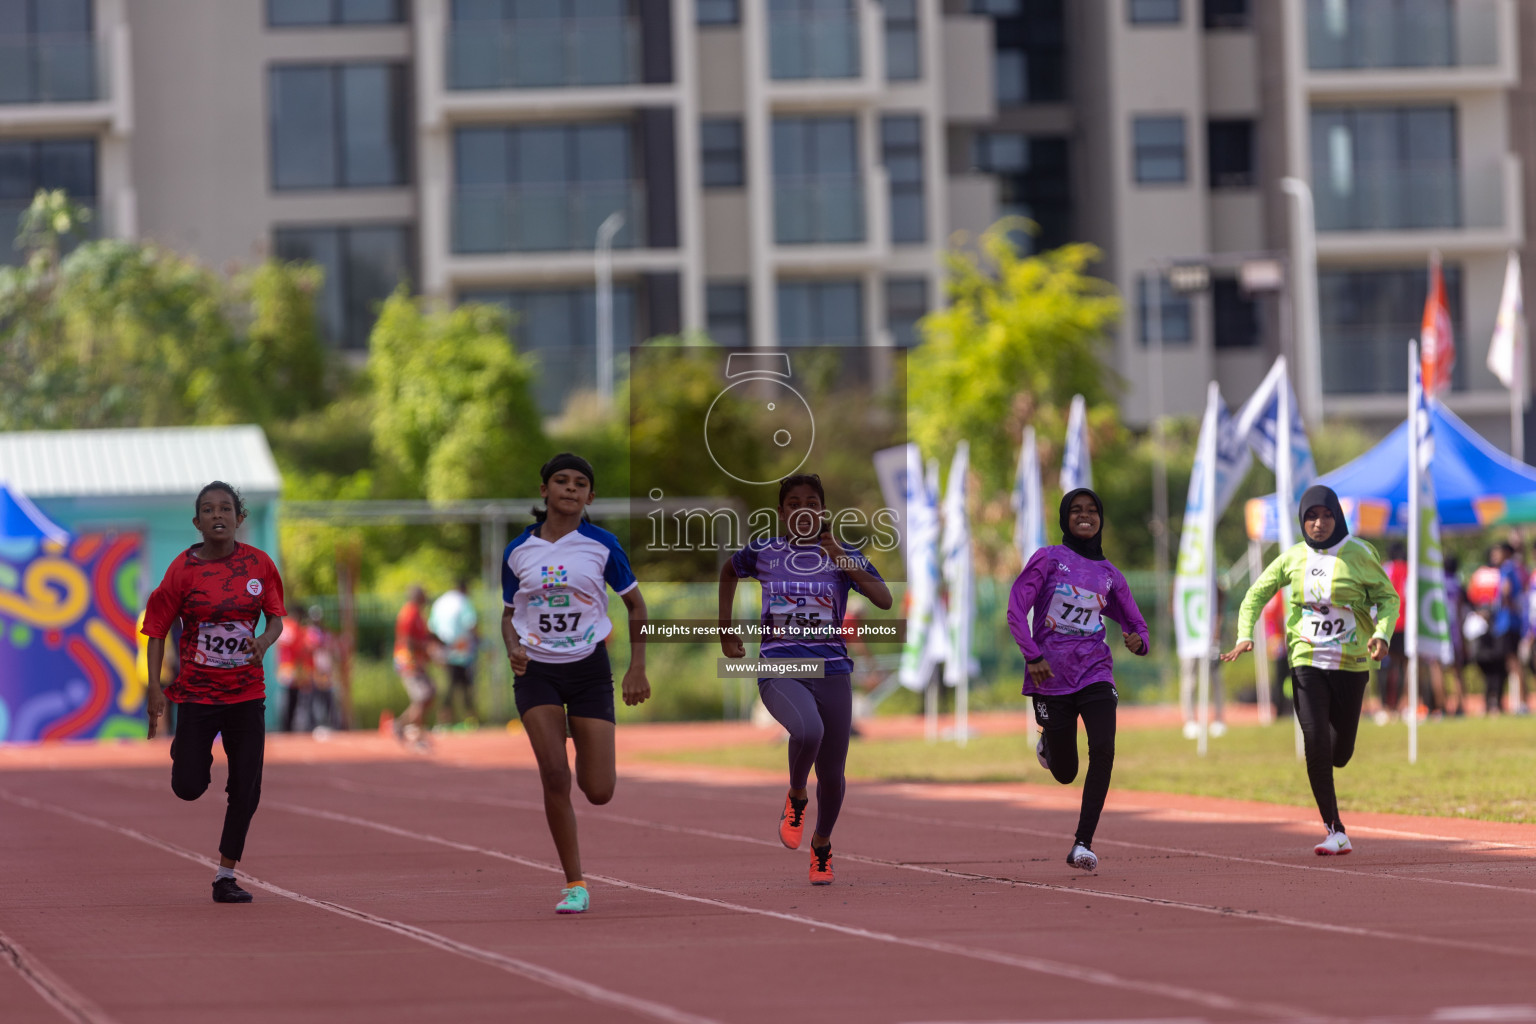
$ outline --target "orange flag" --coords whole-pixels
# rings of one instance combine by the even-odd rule
[[[1455,362],[1455,345],[1450,312],[1446,298],[1440,255],[1437,251],[1431,254],[1429,286],[1423,313],[1421,331],[1423,385],[1426,396],[1433,397],[1449,387]]]

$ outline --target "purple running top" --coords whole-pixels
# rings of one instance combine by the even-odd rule
[[[1088,559],[1059,544],[1038,549],[1012,586],[1008,611],[1008,625],[1026,661],[1045,656],[1055,676],[1038,686],[1026,671],[1023,694],[1062,695],[1073,693],[1097,682],[1113,682],[1113,657],[1106,641],[1104,617],[1141,636],[1144,656],[1149,650],[1149,630],[1121,572],[1109,562]]]

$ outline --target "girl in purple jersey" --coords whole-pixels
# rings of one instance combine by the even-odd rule
[[[1080,870],[1095,871],[1098,861],[1090,846],[1107,794],[1113,765],[1118,695],[1113,683],[1113,657],[1105,638],[1105,617],[1120,624],[1126,649],[1143,656],[1149,649],[1148,628],[1121,572],[1105,559],[1101,544],[1103,517],[1102,503],[1094,492],[1083,487],[1065,494],[1059,510],[1064,543],[1037,550],[1013,585],[1008,610],[1009,627],[1028,664],[1023,693],[1031,696],[1041,737],[1036,754],[1041,763],[1062,785],[1073,782],[1078,772],[1077,719],[1081,716],[1088,741],[1089,763],[1084,782],[1079,824],[1066,862]]]
[[[818,816],[811,842],[810,882],[817,886],[833,882],[830,835],[841,808],[845,787],[844,770],[852,723],[851,663],[844,639],[835,629],[842,627],[849,589],[855,589],[883,610],[892,606],[890,591],[870,562],[860,552],[835,540],[826,522],[824,487],[818,475],[794,475],[781,481],[777,511],[787,535],[751,542],[722,567],[719,585],[719,620],[723,653],[731,659],[745,656],[744,640],[731,626],[737,581],[743,578],[758,578],[762,589],[764,635],[759,659],[820,660],[825,670],[821,678],[760,677],[758,683],[763,702],[775,719],[789,732],[789,789],[777,828],[780,840],[788,849],[797,849],[802,841],[809,772],[814,764],[817,778]]]

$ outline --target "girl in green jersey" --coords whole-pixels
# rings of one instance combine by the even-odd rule
[[[1353,849],[1339,816],[1332,769],[1344,767],[1353,755],[1370,660],[1384,660],[1400,602],[1375,550],[1365,541],[1349,536],[1338,498],[1330,488],[1316,484],[1305,491],[1298,510],[1304,540],[1273,560],[1244,597],[1239,617],[1238,637],[1250,637],[1261,609],[1280,588],[1289,588],[1286,640],[1293,672],[1296,711],[1303,735],[1308,779],[1329,835],[1313,849],[1317,855],[1346,855]],[[1252,640],[1242,639],[1221,660],[1229,662],[1253,649]]]

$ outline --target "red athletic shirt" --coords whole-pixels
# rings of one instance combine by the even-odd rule
[[[240,664],[248,657],[262,613],[272,617],[286,616],[282,581],[272,560],[261,550],[239,542],[230,557],[206,561],[193,554],[197,544],[174,559],[160,584],[149,598],[141,633],[149,637],[165,638],[178,617],[184,625],[179,645],[180,667],[175,681],[165,690],[168,700],[180,703],[231,704],[265,697],[263,665]]]

